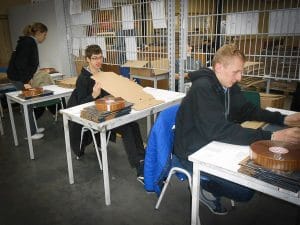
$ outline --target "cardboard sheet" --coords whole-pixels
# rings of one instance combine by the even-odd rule
[[[127,101],[133,103],[133,109],[138,110],[142,110],[150,107],[156,105],[163,103],[161,100],[157,100],[151,95],[147,93],[143,90],[143,87],[132,81],[124,77],[112,72],[100,72],[95,74],[92,78],[100,82],[103,89],[115,97],[121,97]]]

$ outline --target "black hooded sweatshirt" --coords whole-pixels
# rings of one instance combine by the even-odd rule
[[[13,52],[10,59],[9,64],[7,71],[8,78],[13,81],[19,81],[23,83],[24,84],[28,83],[33,77],[35,72],[36,72],[39,64],[39,57],[37,44],[34,38],[27,36],[21,36],[18,41],[17,44],[16,48]]]
[[[71,107],[90,102],[95,100],[92,95],[94,84],[95,86],[95,80],[92,79],[92,73],[87,70],[84,68],[82,68],[81,73],[78,77],[76,83],[76,87],[73,91],[69,99],[67,104],[67,108]],[[76,155],[80,156],[81,153],[87,145],[89,145],[92,141],[92,137],[89,132],[89,135],[85,135],[82,141],[82,145],[80,150],[81,134],[82,125],[71,121],[69,121],[70,142],[72,150],[73,150]],[[97,97],[100,98],[110,94],[105,91],[101,89],[101,94]]]
[[[267,122],[282,125],[284,120],[284,116],[277,112],[272,112],[262,109],[247,101],[237,84],[227,89],[226,93],[213,71],[207,68],[203,68],[189,74],[192,84],[191,88],[182,102],[177,114],[175,135],[174,152],[179,159],[188,162],[188,156],[198,150],[205,145],[212,141],[217,141],[234,144],[243,145],[248,145],[255,141],[267,139],[271,139],[271,132],[260,129],[255,130],[241,127],[240,123],[253,120]]]

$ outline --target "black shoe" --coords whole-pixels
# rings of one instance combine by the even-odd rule
[[[84,151],[80,151],[77,155],[76,153],[75,159],[76,157],[76,160],[80,160],[83,155],[84,155]]]
[[[200,192],[200,202],[201,202],[208,207],[211,212],[217,215],[226,215],[228,214],[228,210],[224,207],[223,207],[221,203],[220,198],[209,199],[203,191],[201,187]]]
[[[144,184],[144,177],[137,177],[137,181],[139,181],[143,186]]]

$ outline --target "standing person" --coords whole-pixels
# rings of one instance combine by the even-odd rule
[[[42,43],[46,38],[48,30],[47,26],[41,23],[37,22],[31,25],[27,25],[23,31],[24,36],[20,36],[18,40],[16,48],[13,52],[10,59],[9,64],[7,71],[7,75],[10,80],[15,86],[17,90],[19,90],[31,88],[31,81],[39,66],[39,61],[38,44]],[[30,128],[31,132],[31,138],[34,140],[41,139],[44,135],[41,133],[46,129],[42,128],[36,129],[34,122],[33,115],[33,109],[31,105],[28,106]]]
[[[212,141],[217,141],[234,144],[243,145],[249,145],[255,141],[259,140],[268,139],[279,141],[285,141],[300,144],[300,128],[294,127],[274,132],[266,131],[259,129],[255,130],[241,127],[240,123],[249,120],[254,120],[283,125],[299,124],[300,120],[300,112],[286,117],[278,112],[272,112],[262,109],[247,101],[243,95],[237,83],[241,80],[244,64],[246,59],[243,53],[233,45],[224,45],[215,53],[212,63],[213,70],[205,68],[190,73],[189,76],[192,82],[192,87],[184,98],[177,114],[176,121],[174,152],[186,169],[192,172],[192,163],[188,160],[188,156],[207,144]],[[246,201],[250,200],[253,194],[252,190],[239,185],[205,173],[201,173],[201,178],[202,202],[208,206],[210,210],[216,214],[226,214],[227,210],[221,205],[220,198],[224,196],[236,201]],[[208,198],[202,190],[209,191],[213,195]]]
[[[76,82],[76,87],[73,92],[68,102],[67,107],[70,107],[89,102],[94,101],[99,98],[100,98],[105,96],[109,94],[101,88],[101,84],[97,82],[91,78],[94,74],[99,72],[101,68],[103,60],[102,52],[101,48],[97,45],[89,45],[85,51],[85,57],[88,63],[87,67],[82,68],[81,72]],[[140,131],[139,126],[136,122],[132,122],[117,128],[113,129],[114,137],[116,132],[120,133],[122,136],[122,138],[129,162],[132,168],[136,168],[137,172],[138,180],[143,182],[143,169],[145,152],[144,151],[144,147]],[[80,146],[80,141],[82,125],[72,122],[69,123],[70,131],[70,137],[71,147],[78,160],[84,153],[85,147],[92,142],[92,138],[89,132],[84,134],[81,149]]]

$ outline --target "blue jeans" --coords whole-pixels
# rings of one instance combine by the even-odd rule
[[[213,194],[216,198],[225,197],[238,202],[245,202],[250,200],[253,196],[255,192],[254,190],[248,188],[238,184],[229,181],[212,175],[201,171],[200,176],[200,184],[203,189]],[[180,163],[181,161],[182,166],[186,169],[192,174],[192,163],[188,161],[181,160]]]

